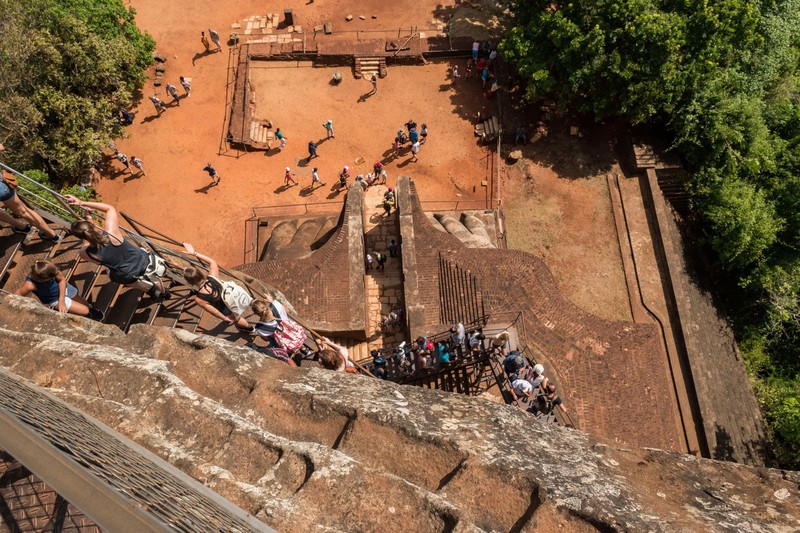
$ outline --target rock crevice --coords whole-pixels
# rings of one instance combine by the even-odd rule
[[[489,401],[317,369],[295,369],[265,359],[255,351],[179,330],[136,327],[126,336],[114,328],[46,310],[31,300],[8,296],[0,306],[0,365],[46,389],[133,439],[278,530],[310,530],[317,526],[346,531],[528,531],[561,526],[570,531],[784,531],[797,530],[800,510],[797,473],[748,467],[655,450],[618,448],[574,430],[539,423],[521,411]]]

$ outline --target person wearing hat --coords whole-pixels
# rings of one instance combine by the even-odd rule
[[[549,380],[543,375],[544,369],[542,364],[535,364],[532,369],[532,376],[528,378],[529,383],[530,382],[534,389],[541,385],[544,389],[547,389],[549,384]]]
[[[521,379],[517,379],[512,382],[510,391],[512,396],[514,400],[519,400],[521,396],[522,398],[526,399],[530,398],[533,394],[534,387],[527,380]]]
[[[294,185],[298,185],[298,182],[294,180],[294,172],[293,174],[290,167],[286,167],[285,172],[285,174],[284,185],[288,187],[289,186],[289,182],[293,183]]]
[[[334,131],[333,123],[331,119],[328,119],[323,125],[326,131],[326,139],[331,139],[335,138]]]

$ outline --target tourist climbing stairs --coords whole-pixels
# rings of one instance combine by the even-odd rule
[[[354,57],[354,76],[358,79],[371,79],[373,75],[383,78],[387,75],[386,57]]]
[[[0,242],[2,249],[0,260],[0,292],[10,294],[20,289],[36,260],[51,260],[71,284],[78,289],[78,294],[104,313],[103,323],[114,325],[126,332],[134,323],[183,329],[196,333],[205,333],[242,345],[254,341],[253,335],[242,333],[232,325],[215,318],[195,303],[191,289],[182,277],[182,269],[190,264],[206,271],[205,265],[183,252],[181,243],[149,228],[122,213],[119,214],[133,229],[121,226],[127,239],[161,257],[169,265],[165,282],[171,293],[170,299],[155,300],[140,290],[126,287],[111,281],[106,268],[81,258],[79,254],[83,242],[67,231],[69,221],[86,217],[81,209],[67,204],[64,197],[7,166],[0,164],[0,169],[17,177],[20,183],[17,194],[26,205],[40,214],[61,238],[59,243],[39,237],[35,229],[25,235],[16,233],[8,226],[0,227]],[[221,269],[222,279],[236,281],[254,296],[271,290],[255,280],[246,281],[232,272]],[[307,330],[309,347],[315,350],[314,333],[296,317],[292,317]],[[368,371],[358,366],[363,373],[370,375]]]

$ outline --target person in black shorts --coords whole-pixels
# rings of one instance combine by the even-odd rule
[[[90,220],[77,220],[71,224],[71,233],[85,242],[79,254],[84,259],[108,267],[111,280],[117,283],[144,291],[153,298],[159,300],[168,299],[170,294],[166,284],[161,277],[166,273],[166,266],[163,260],[125,239],[125,233],[119,228],[119,215],[113,206],[99,202],[85,202],[71,195],[64,195],[69,204],[102,212],[104,216],[104,225],[102,229],[96,226]]]

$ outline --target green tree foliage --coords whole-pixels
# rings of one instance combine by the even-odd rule
[[[62,179],[73,180],[99,159],[102,150],[112,139],[121,135],[121,127],[113,113],[130,105],[135,91],[142,86],[145,78],[143,70],[151,63],[154,41],[149,35],[141,33],[134,24],[134,11],[125,8],[120,0],[0,0],[0,140],[5,146],[4,161],[19,168],[43,165]]]
[[[593,115],[599,120],[612,116],[664,129],[673,135],[675,149],[691,173],[689,187],[695,212],[701,216],[706,237],[718,256],[720,285],[725,288],[738,336],[768,421],[786,463],[800,468],[800,0],[567,0],[561,4],[546,0],[510,0],[513,24],[499,48],[504,57],[513,62],[526,82],[529,99],[552,98],[562,107]]]
[[[739,180],[723,180],[717,193],[706,208],[706,215],[711,225],[711,242],[725,264],[734,267],[742,267],[762,261],[764,256],[777,239],[777,235],[784,223],[777,216],[774,207],[763,191],[746,182]]]

